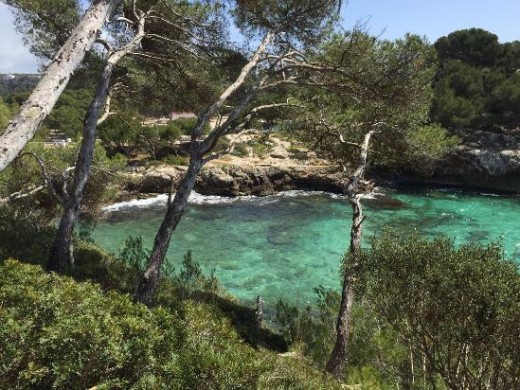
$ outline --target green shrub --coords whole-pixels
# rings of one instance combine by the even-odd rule
[[[292,307],[281,301],[278,302],[276,308],[276,321],[287,341],[295,348],[299,350],[319,367],[324,368],[335,341],[335,324],[339,307],[340,297],[336,291],[326,289],[320,286],[321,287],[314,289],[317,297],[315,307],[309,306],[302,308]]]
[[[15,257],[27,262],[43,264],[47,261],[50,246],[54,238],[55,230],[54,226],[49,226],[47,221],[48,217],[47,213],[39,210],[35,210],[31,213],[18,213],[16,209],[4,206],[0,206],[0,262],[10,257]]]
[[[171,122],[172,123],[176,125],[181,129],[181,133],[185,135],[191,135],[191,132],[194,130],[198,120],[196,117],[192,117],[194,118],[180,118],[176,119]],[[206,134],[210,131],[210,126],[207,122],[203,130],[203,133]]]
[[[167,156],[162,158],[161,161],[162,164],[166,164],[175,166],[179,166],[179,165],[183,166],[187,166],[189,163],[189,157],[185,156],[177,155],[169,155]],[[159,165],[161,164],[156,164]]]
[[[247,143],[239,143],[234,146],[233,154],[232,152],[232,154],[239,157],[246,157],[248,156],[251,149],[251,147],[249,147]]]
[[[261,156],[265,155],[270,152],[272,148],[272,144],[269,140],[269,133],[264,133],[261,137],[253,139],[247,142],[249,146],[252,147],[254,156]]]
[[[393,388],[388,384],[393,381],[395,369],[402,361],[402,348],[396,341],[395,333],[383,327],[370,307],[361,302],[356,302],[353,307],[352,314],[352,326],[349,340],[348,357],[348,373],[346,380],[353,388],[380,389]],[[316,304],[302,309],[290,306],[279,301],[276,308],[276,323],[288,342],[292,344],[292,348],[300,352],[316,367],[323,371],[332,350],[336,338],[335,327],[341,297],[337,291],[320,287],[315,289],[316,297]]]
[[[360,288],[365,289],[363,297],[381,320],[393,329],[402,345],[408,352],[408,362],[400,367],[401,380],[409,385],[415,379],[419,383],[422,377],[425,385],[433,388],[441,383],[450,388],[462,388],[477,389],[483,388],[506,389],[518,388],[520,384],[520,327],[520,275],[516,264],[505,260],[501,246],[496,244],[486,246],[466,245],[456,248],[450,238],[440,237],[431,241],[414,236],[406,239],[397,239],[389,234],[373,242],[371,249],[363,254]]]
[[[467,245],[457,248],[450,239],[441,236],[431,241],[415,236],[404,238],[387,233],[383,237],[374,240],[371,249],[362,252],[349,340],[347,384],[354,388],[383,389],[398,387],[416,389],[479,388],[510,389],[520,387],[520,327],[520,277],[517,264],[505,260],[501,245],[493,244],[487,246]],[[331,350],[335,336],[334,326],[339,304],[338,292],[321,289],[316,289],[317,299],[315,306],[299,308],[278,302],[276,320],[279,328],[293,349],[301,353],[317,367],[323,368]]]
[[[46,147],[42,144],[33,142],[27,145],[25,152],[0,174],[0,198],[6,198],[16,193],[19,197],[12,197],[7,204],[21,219],[38,213],[42,223],[50,225],[61,215],[62,209],[60,203],[45,183],[40,166],[34,155],[38,156],[46,165],[48,174],[54,184],[57,194],[64,189],[64,181],[65,177],[70,191],[74,175],[68,168],[75,165],[79,144],[72,144],[62,148]],[[97,143],[94,150],[93,163],[81,207],[82,214],[91,217],[99,212],[100,205],[113,201],[118,192],[119,184],[118,176],[113,173],[120,170],[127,164],[121,156],[117,155],[112,159],[108,158],[105,149]]]
[[[85,388],[105,384],[111,387],[129,388],[153,382],[159,384],[176,377],[175,364],[184,335],[180,330],[179,319],[161,308],[151,311],[141,305],[134,304],[128,296],[110,292],[105,294],[95,285],[88,283],[79,284],[68,278],[44,273],[40,267],[22,264],[9,259],[0,268],[0,323],[0,387],[13,389],[38,388]]]
[[[169,142],[173,142],[178,140],[180,139],[182,134],[183,134],[183,130],[177,123],[173,122],[169,122],[164,126],[158,126],[157,128],[159,132],[159,136],[160,140]]]
[[[114,290],[131,294],[135,292],[140,276],[140,268],[134,263],[127,263],[114,255],[97,246],[93,243],[82,241],[76,241],[74,248],[74,254],[75,262],[74,267],[67,268],[66,272],[78,280],[89,280],[99,283],[104,290]],[[125,248],[132,245],[133,241],[129,244],[125,244]]]
[[[257,388],[258,379],[266,369],[265,364],[266,355],[256,354],[254,350],[242,342],[234,331],[228,320],[222,317],[220,313],[211,309],[210,306],[187,302],[185,313],[187,324],[190,330],[179,363],[182,374],[179,388],[188,389],[249,389]],[[215,337],[218,333],[219,337]]]
[[[288,152],[292,155],[293,158],[299,160],[306,160],[308,159],[307,154],[308,156],[308,151],[307,149],[303,149],[299,147],[292,146],[288,148]]]
[[[311,367],[306,359],[300,355],[290,353],[283,355],[279,355],[275,357],[270,356],[272,362],[268,363],[271,367],[269,372],[261,377],[257,388],[264,390],[273,389],[312,390],[316,389],[323,390],[343,389],[348,390],[356,390],[364,387],[352,387],[346,386],[338,381]]]
[[[12,389],[43,388],[67,389],[72,388],[90,388],[183,389],[338,389],[341,385],[312,368],[300,357],[281,356],[265,350],[255,350],[242,340],[231,321],[217,308],[211,304],[188,300],[183,301],[182,316],[161,306],[151,310],[142,305],[133,303],[129,296],[113,291],[105,292],[92,283],[78,283],[70,278],[46,273],[38,266],[22,264],[14,260],[7,260],[0,269],[0,388]],[[92,251],[92,257],[100,256]]]

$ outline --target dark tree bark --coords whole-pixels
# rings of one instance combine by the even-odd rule
[[[73,232],[79,213],[81,204],[90,172],[94,153],[97,131],[97,127],[100,122],[99,116],[102,109],[106,105],[111,77],[114,69],[118,62],[127,54],[138,47],[144,35],[144,18],[138,21],[138,31],[130,43],[119,50],[109,53],[106,64],[97,85],[94,97],[84,120],[83,136],[76,164],[72,192],[64,194],[63,205],[64,209],[54,241],[52,245],[49,258],[45,268],[49,271],[63,273],[67,264],[74,264],[72,243]]]
[[[155,238],[152,252],[148,261],[147,267],[141,279],[135,295],[136,300],[147,305],[151,304],[160,275],[162,266],[170,243],[171,237],[187,208],[188,200],[190,194],[194,187],[198,175],[204,163],[203,159],[198,150],[198,144],[193,144],[189,167],[178,188],[174,197],[173,202],[169,202],[166,213]]]
[[[353,214],[352,218],[351,233],[349,252],[349,264],[344,275],[342,293],[340,307],[336,325],[336,341],[332,352],[325,369],[334,376],[340,378],[345,372],[347,364],[348,340],[350,328],[352,307],[354,300],[354,289],[356,277],[356,268],[358,264],[358,257],[361,246],[363,217],[362,207],[359,198],[350,198]]]
[[[51,248],[49,260],[46,265],[46,270],[62,273],[68,263],[73,264],[72,235],[73,231],[79,212],[90,170],[92,163],[95,145],[97,124],[99,113],[105,103],[108,92],[109,84],[113,68],[113,64],[109,63],[105,67],[96,89],[95,96],[87,112],[83,128],[83,136],[78,158],[76,162],[72,192],[69,196],[65,195],[64,204],[64,211],[53,243]]]
[[[370,140],[378,125],[377,123],[371,130],[366,133],[360,152],[361,161],[353,176],[348,181],[345,191],[351,205],[353,213],[350,234],[350,241],[348,263],[345,268],[340,306],[336,326],[336,341],[326,366],[326,371],[337,378],[341,378],[345,373],[347,365],[348,349],[348,341],[350,329],[352,309],[354,298],[354,290],[359,264],[359,253],[361,249],[362,232],[364,219],[359,186],[360,181],[363,177],[367,162]]]
[[[156,235],[153,248],[144,273],[134,296],[135,300],[147,305],[151,305],[172,235],[185,212],[188,204],[188,197],[193,189],[198,175],[203,166],[211,157],[205,158],[215,147],[219,139],[233,128],[236,120],[245,109],[255,92],[246,93],[241,101],[223,123],[213,128],[207,136],[203,137],[203,129],[213,115],[223,106],[230,96],[237,92],[244,84],[247,78],[256,67],[262,58],[268,46],[274,37],[273,33],[267,33],[251,59],[242,69],[235,81],[227,87],[219,97],[200,117],[191,137],[190,161],[189,166],[175,194],[173,202],[169,202],[165,216]]]
[[[18,113],[11,121],[4,133],[0,135],[0,172],[4,170],[16,157],[34,135],[41,123],[51,111],[60,95],[65,88],[72,74],[82,61],[85,55],[97,38],[107,17],[122,0],[95,0],[92,4],[66,42],[56,55],[36,87],[25,103],[21,107]]]

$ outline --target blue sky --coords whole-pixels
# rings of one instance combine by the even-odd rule
[[[480,27],[496,34],[501,42],[507,42],[520,39],[520,0],[363,0],[344,1],[342,12],[344,28],[350,29],[359,21],[365,24],[371,33],[386,39],[394,39],[402,36],[408,32],[426,36],[432,43],[438,38],[456,30],[473,27]],[[8,7],[0,2],[0,35],[2,39],[0,46],[0,73],[32,73],[38,70],[38,62],[23,45],[22,41],[15,32],[12,20],[12,15]]]
[[[401,37],[406,33],[411,32],[426,36],[432,43],[438,38],[456,30],[474,27],[482,28],[496,34],[501,42],[509,42],[515,40],[520,40],[520,0],[361,0],[351,0],[341,9],[345,28],[351,28],[359,20],[367,22],[369,31],[376,36],[383,32],[382,38],[393,39]]]

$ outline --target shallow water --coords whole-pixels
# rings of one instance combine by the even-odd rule
[[[340,288],[339,264],[348,244],[350,207],[342,197],[321,193],[286,192],[275,196],[234,198],[192,196],[190,208],[174,233],[167,260],[178,268],[186,251],[191,248],[194,260],[200,263],[205,272],[213,270],[224,288],[238,298],[249,301],[260,295],[270,305],[280,297],[297,305],[313,299],[313,288],[320,285],[330,288]],[[507,255],[520,261],[520,197],[514,197],[463,193],[458,191],[433,189],[414,192],[400,192],[392,195],[405,204],[401,208],[386,208],[367,203],[365,210],[366,216],[364,245],[368,245],[370,237],[391,225],[403,232],[416,230],[431,237],[440,234],[447,234],[458,244],[473,242],[487,243],[502,237]],[[127,236],[143,236],[147,246],[151,247],[155,233],[162,219],[166,196],[153,199],[131,202],[110,206],[107,218],[99,223],[93,234],[95,241],[109,250],[117,252]]]

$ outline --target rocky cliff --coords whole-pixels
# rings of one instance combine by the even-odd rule
[[[242,195],[269,195],[276,192],[296,189],[307,190],[314,190],[341,193],[341,176],[337,167],[324,160],[317,158],[315,154],[303,148],[294,149],[290,142],[282,140],[276,137],[270,137],[267,148],[259,155],[255,155],[252,148],[246,147],[246,155],[241,156],[227,155],[206,165],[199,176],[195,189],[199,193],[207,195],[237,196]],[[134,192],[143,192],[164,193],[170,190],[172,181],[176,187],[187,167],[162,165],[141,170],[128,176],[127,189]]]
[[[195,190],[201,194],[230,196],[249,195],[268,195],[281,191],[299,189],[342,193],[342,174],[337,167],[324,160],[318,159],[315,154],[302,148],[296,153],[289,142],[271,136],[269,150],[263,154],[256,156],[250,151],[248,155],[239,157],[230,154],[208,164],[199,176]],[[520,192],[520,129],[512,131],[500,132],[478,131],[458,133],[462,142],[453,153],[444,160],[438,162],[431,176],[424,176],[417,174],[400,175],[396,177],[398,182],[404,181],[422,184],[436,184],[497,191]],[[169,192],[173,178],[174,188],[181,178],[187,167],[163,165],[158,167],[142,168],[139,172],[129,175],[127,189],[134,192],[151,193]]]
[[[291,159],[286,159],[270,164],[266,161],[256,163],[248,159],[233,158],[228,161],[215,161],[204,168],[198,179],[195,189],[198,193],[209,195],[236,196],[243,195],[268,195],[281,191],[298,189],[323,191],[341,193],[341,176],[338,171],[329,165],[293,164]],[[186,168],[184,167],[162,166],[148,169],[141,173],[132,174],[127,186],[130,191],[149,193],[161,193],[168,192],[173,179],[174,188],[180,180]]]
[[[496,191],[520,192],[520,129],[505,131],[475,131],[457,132],[462,142],[453,153],[444,160],[438,163],[431,177],[408,177],[418,181],[446,185],[452,185]]]

